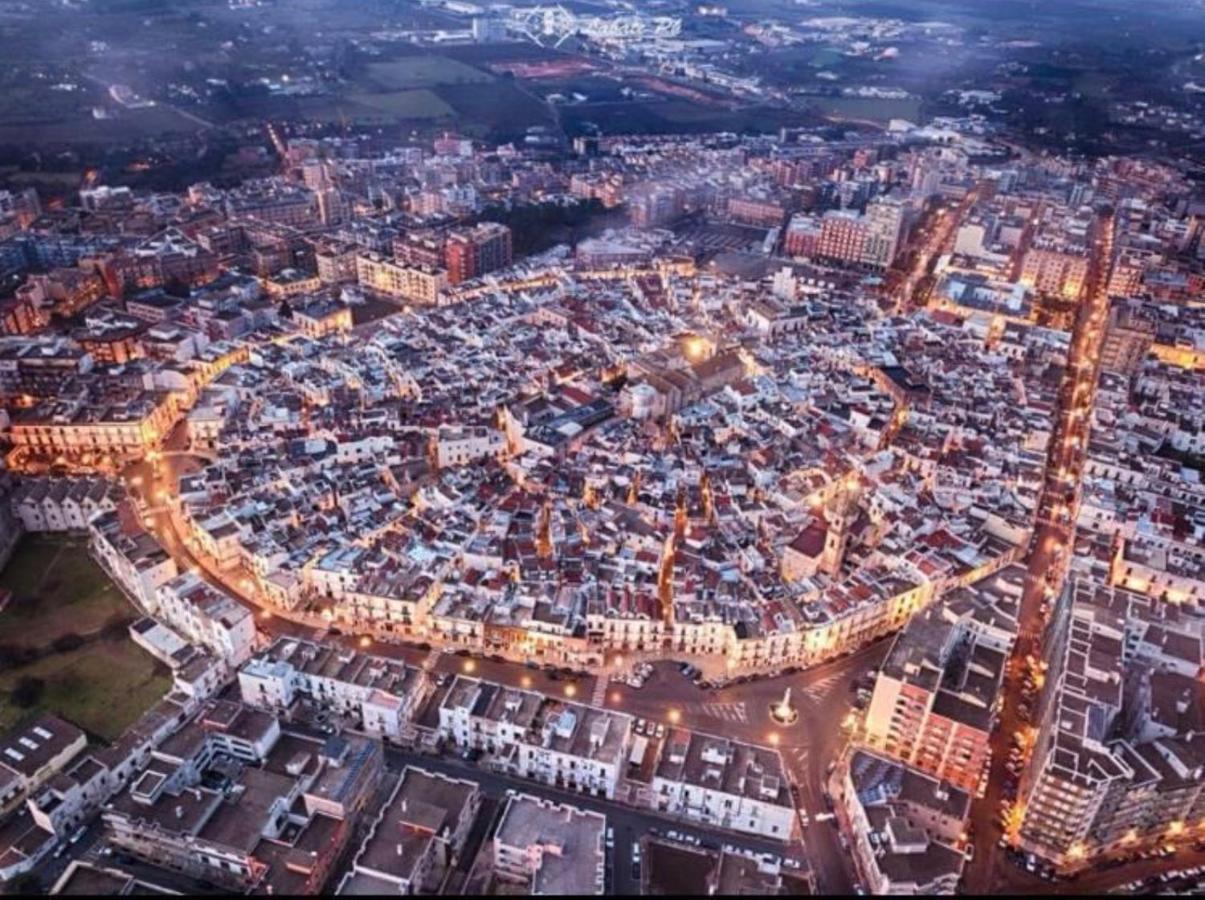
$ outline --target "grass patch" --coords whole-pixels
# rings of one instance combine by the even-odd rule
[[[387,91],[405,90],[450,85],[482,83],[492,81],[493,76],[457,60],[440,56],[412,56],[385,62],[372,63],[367,68],[367,80]]]
[[[370,110],[370,115],[377,112],[391,118],[410,119],[435,119],[453,117],[454,110],[430,90],[405,90],[385,93],[362,93],[349,95],[348,100],[358,108]],[[354,111],[353,117],[360,118]]]
[[[0,731],[7,731],[26,718],[42,712],[51,712],[70,721],[107,742],[113,742],[151,706],[168,692],[172,683],[164,667],[126,638],[120,641],[98,640],[74,651],[54,654],[0,675]],[[21,678],[36,678],[45,684],[40,696],[31,708],[21,708],[11,701],[11,694]]]
[[[14,597],[0,615],[0,643],[37,647],[47,646],[57,638],[69,633],[87,635],[98,631],[112,619],[136,615],[132,605],[89,556],[83,539],[28,535],[22,541],[9,564],[0,575],[0,587],[11,591]]]
[[[921,114],[921,101],[916,98],[891,99],[868,97],[810,97],[808,103],[826,115],[841,119],[868,120],[878,122],[885,122],[897,118],[919,123]]]
[[[10,658],[0,671],[0,730],[6,730],[38,712],[51,712],[66,718],[105,741],[113,741],[171,687],[167,670],[132,642],[122,628],[104,628],[137,615],[133,607],[88,554],[83,539],[32,535],[23,538],[9,565],[0,574],[0,586],[12,592],[12,600],[0,614],[0,642]],[[17,649],[29,650],[31,659],[14,665],[11,659]],[[29,696],[25,705],[14,702],[14,693],[21,684]],[[39,688],[29,691],[30,682],[36,682]]]

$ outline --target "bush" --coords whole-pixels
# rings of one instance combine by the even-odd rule
[[[12,702],[19,708],[28,709],[34,706],[41,697],[45,687],[45,682],[41,679],[29,676],[25,676],[17,680],[11,695]]]
[[[40,655],[37,649],[23,645],[0,644],[0,671],[22,667],[36,661]]]
[[[70,652],[80,648],[85,644],[84,638],[79,634],[72,632],[68,632],[61,635],[54,640],[51,645],[54,651],[60,653]]]
[[[124,640],[128,635],[128,630],[134,619],[126,616],[118,616],[109,620],[103,627],[100,633],[101,638],[106,641],[115,642]]]

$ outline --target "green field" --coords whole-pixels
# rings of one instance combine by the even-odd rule
[[[436,119],[454,116],[454,110],[434,93],[428,90],[404,90],[387,93],[367,93],[351,94],[347,98],[355,107],[349,116],[358,119],[363,118],[365,114],[360,110],[367,110],[369,118],[378,113],[389,118],[404,119]]]
[[[894,118],[905,119],[919,124],[921,115],[921,101],[916,98],[890,99],[867,97],[814,97],[809,99],[810,104],[823,114],[838,119],[859,120],[879,122],[886,122]]]
[[[12,592],[12,599],[0,615],[0,731],[9,729],[28,716],[45,710],[62,716],[104,740],[112,741],[171,687],[166,670],[131,641],[121,624],[137,616],[134,608],[90,557],[81,539],[26,536],[0,577],[0,586]],[[18,685],[35,678],[42,686],[22,705],[13,699]]]
[[[466,64],[450,58],[437,56],[412,56],[385,62],[372,63],[367,68],[367,80],[388,91],[404,90],[451,85],[491,82],[494,76]]]

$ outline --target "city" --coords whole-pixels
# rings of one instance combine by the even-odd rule
[[[1122,0],[1019,2],[768,0],[484,4],[457,0],[0,0],[0,453],[0,893],[25,894],[1200,894],[1205,883],[1205,13],[1201,0],[1129,8]]]

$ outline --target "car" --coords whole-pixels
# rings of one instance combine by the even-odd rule
[[[833,821],[837,818],[834,812],[822,812],[814,814],[813,818],[815,822],[824,822]]]
[[[838,837],[842,850],[847,851],[849,850],[849,841],[843,833],[839,833]]]
[[[631,852],[633,864],[639,865],[641,860],[641,851],[639,842],[633,842]]]
[[[675,830],[671,830],[666,833],[666,837],[670,840],[675,841],[680,841],[682,836]]]
[[[973,844],[968,844],[965,848],[963,854],[965,860],[969,862],[974,859],[975,848]]]
[[[612,850],[614,847],[614,831],[612,827],[607,827],[605,845],[608,850]]]

